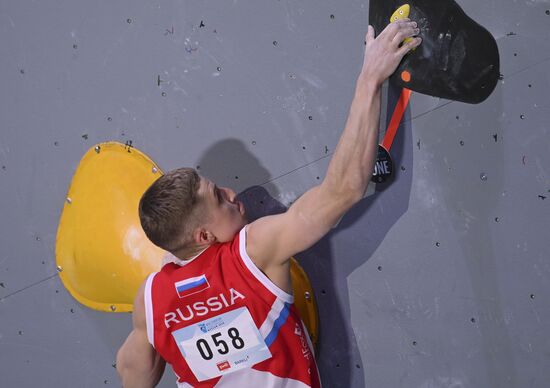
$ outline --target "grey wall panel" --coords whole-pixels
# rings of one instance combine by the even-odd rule
[[[63,289],[55,268],[55,236],[60,213],[71,178],[84,152],[96,143],[111,140],[132,143],[166,170],[184,165],[199,166],[202,173],[239,191],[262,184],[264,197],[286,206],[322,179],[346,119],[362,57],[368,16],[368,2],[236,1],[225,2],[175,1],[162,2],[0,1],[0,191],[2,219],[0,241],[0,386],[13,387],[118,386],[113,360],[131,325],[130,315],[100,313],[81,306]],[[503,79],[487,102],[474,106],[414,94],[392,149],[397,174],[392,184],[370,188],[368,197],[350,211],[327,237],[299,257],[317,293],[321,322],[319,366],[326,387],[546,387],[550,378],[548,349],[550,276],[548,228],[550,223],[549,61],[550,9],[549,1],[463,1],[459,4],[498,39]],[[397,91],[384,89],[383,130],[393,110]],[[174,378],[168,370],[160,386],[174,386]]]

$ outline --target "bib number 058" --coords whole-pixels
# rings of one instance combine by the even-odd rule
[[[245,347],[245,343],[239,332],[237,328],[233,327],[228,329],[227,334],[230,340],[229,342],[235,350],[239,350]],[[224,355],[229,353],[230,349],[227,341],[219,338],[222,337],[222,332],[218,332],[211,335],[211,338],[216,350],[220,355]],[[212,349],[209,343],[206,339],[202,338],[196,341],[196,346],[199,353],[204,360],[211,360],[214,356]]]

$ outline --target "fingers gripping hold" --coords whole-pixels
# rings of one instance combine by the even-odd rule
[[[403,57],[408,52],[416,47],[420,44],[421,40],[411,38],[419,33],[416,22],[412,22],[408,19],[403,19],[390,23],[375,39],[374,28],[369,26],[365,39],[366,48],[365,53],[362,70],[363,79],[372,79],[378,86],[395,71]]]
[[[398,47],[401,43],[405,43],[411,40],[411,38],[419,34],[420,30],[417,27],[417,22],[398,23],[396,22],[391,24],[396,25],[397,29],[393,37],[393,41]]]

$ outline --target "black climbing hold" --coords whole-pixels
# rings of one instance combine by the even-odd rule
[[[374,171],[371,180],[377,183],[383,183],[391,177],[393,173],[393,162],[389,153],[382,145],[378,145],[378,151],[377,158],[375,162]]]
[[[469,17],[454,0],[409,0],[410,10],[409,18],[418,23],[422,44],[406,56],[389,80],[396,85],[418,92],[438,97],[470,103],[481,103],[493,92],[498,80],[500,62],[497,44],[490,32]],[[390,17],[396,9],[403,5],[403,1],[391,0],[371,0],[369,8],[369,24],[373,25],[377,35],[389,24]],[[400,75],[405,69],[412,75],[408,82],[403,81]]]

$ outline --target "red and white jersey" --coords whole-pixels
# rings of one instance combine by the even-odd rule
[[[246,252],[246,227],[230,242],[211,246],[184,266],[173,263],[165,264],[160,272],[151,274],[146,281],[145,302],[148,340],[155,349],[172,367],[178,378],[178,387],[230,387],[293,388],[320,387],[320,380],[309,336],[294,304],[293,296],[280,289],[256,267]]]

